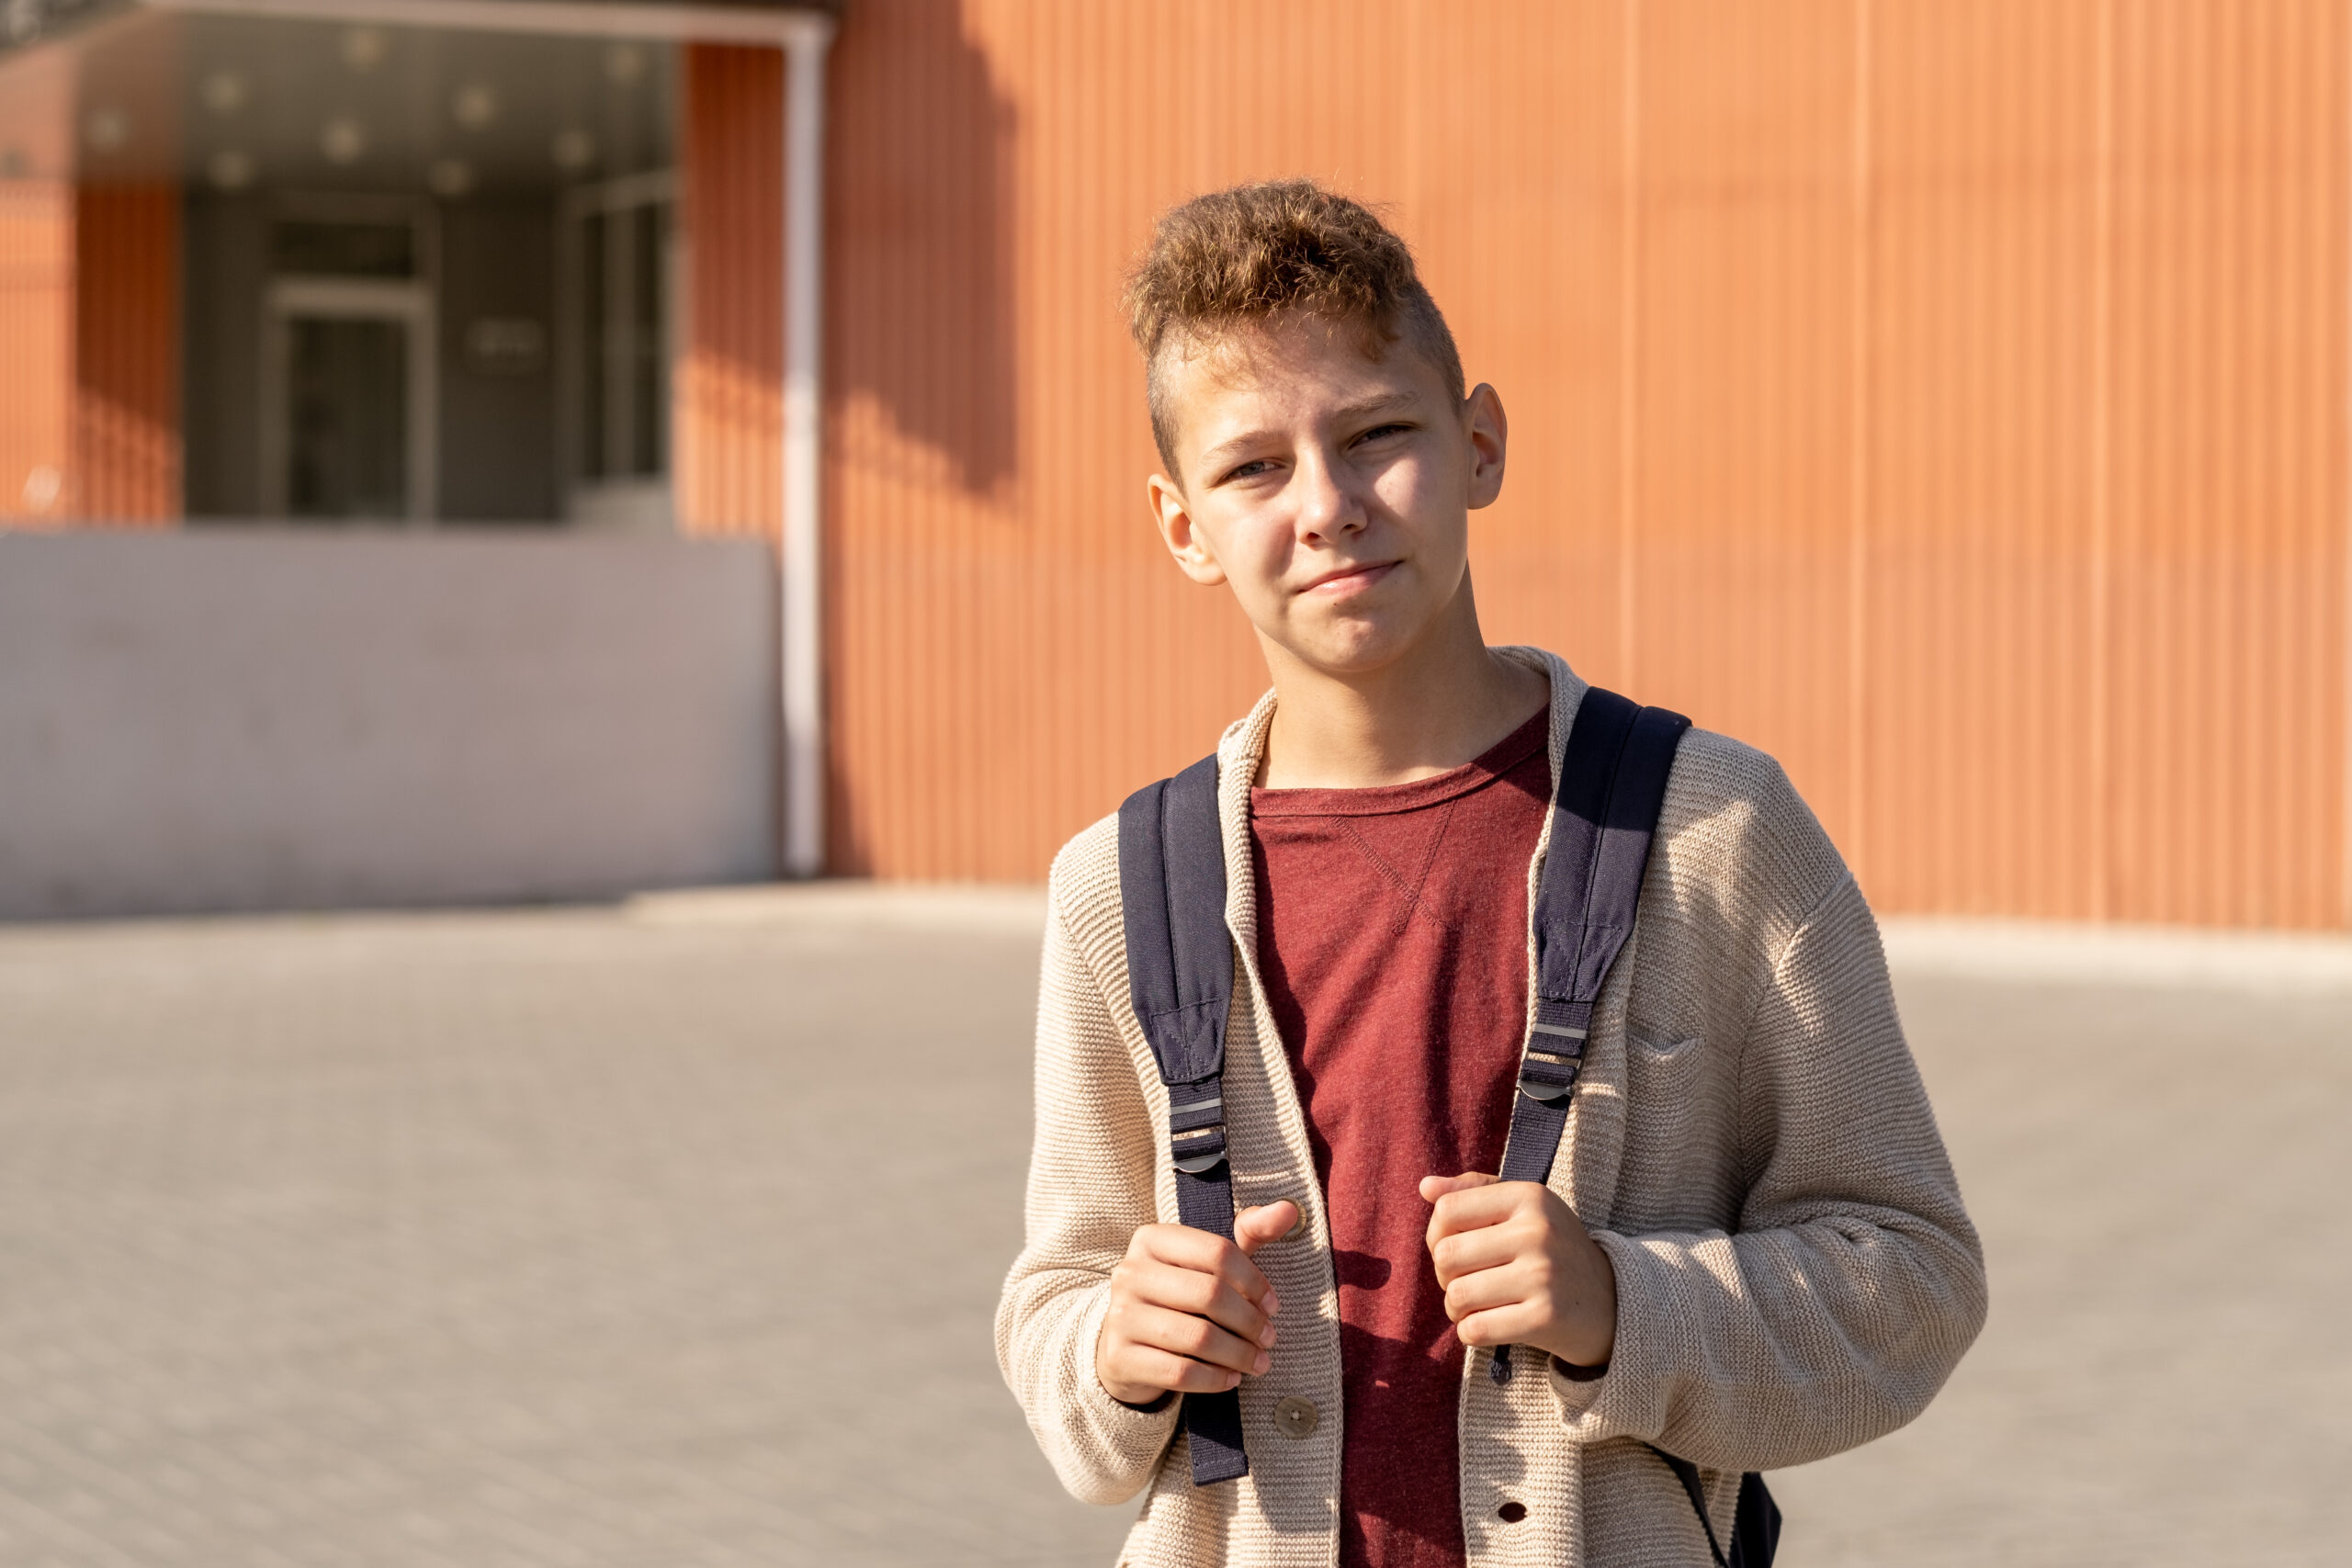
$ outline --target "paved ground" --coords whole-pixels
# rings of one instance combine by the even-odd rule
[[[782,926],[653,923],[608,911],[0,930],[0,1565],[382,1565],[1107,1564],[1125,1518],[1065,1500],[1037,1458],[991,1362],[989,1309],[1017,1236],[1034,938],[840,908]],[[2255,1000],[2195,992],[1912,977],[1902,999],[1993,1258],[1994,1324],[1939,1404],[1914,1428],[1853,1456],[1773,1478],[1791,1513],[1787,1563],[2316,1563],[2335,1559],[2352,1517],[2352,1350],[2342,1329],[2352,1273],[2352,998]]]

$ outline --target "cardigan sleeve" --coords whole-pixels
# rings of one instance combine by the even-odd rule
[[[1749,1179],[1735,1231],[1595,1235],[1616,1269],[1620,1306],[1615,1349],[1605,1375],[1589,1382],[1551,1379],[1574,1436],[1584,1442],[1634,1437],[1708,1468],[1734,1472],[1783,1467],[1827,1457],[1899,1427],[1924,1410],[1981,1328],[1988,1302],[1982,1255],[1896,1013],[1874,919],[1852,878],[1841,874],[1770,964],[1739,1056],[1739,1138]]]
[[[1116,1402],[1101,1385],[1094,1371],[1094,1348],[1108,1303],[1109,1272],[1123,1258],[1136,1229],[1155,1221],[1155,1139],[1136,1070],[1071,925],[1073,852],[1064,852],[1050,884],[1036,1035],[1035,1138],[1025,1200],[1025,1243],[1004,1284],[994,1325],[999,1363],[1046,1456],[1067,1490],[1082,1501],[1111,1505],[1132,1498],[1149,1482],[1175,1430],[1179,1400],[1146,1411]]]

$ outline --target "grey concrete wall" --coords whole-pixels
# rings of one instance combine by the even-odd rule
[[[252,530],[158,536],[0,534],[0,919],[602,897],[650,887],[763,878],[774,874],[776,784],[772,559],[763,545],[568,536],[304,534]]]

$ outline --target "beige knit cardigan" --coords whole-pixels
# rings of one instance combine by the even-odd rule
[[[1598,1380],[1571,1382],[1546,1358],[1520,1353],[1518,1377],[1497,1386],[1483,1350],[1468,1356],[1458,1412],[1460,1516],[1471,1564],[1701,1568],[1712,1562],[1692,1507],[1651,1443],[1702,1466],[1717,1531],[1728,1529],[1739,1472],[1805,1463],[1891,1432],[1923,1410],[1980,1328],[1987,1300],[1980,1249],[1896,1015],[1874,921],[1851,875],[1775,761],[1736,741],[1693,728],[1681,742],[1640,897],[1638,926],[1608,979],[1551,1181],[1611,1258],[1620,1299],[1613,1360]],[[1151,1489],[1120,1561],[1136,1565],[1261,1564],[1323,1568],[1336,1561],[1342,1410],[1339,1318],[1327,1217],[1303,1115],[1261,978],[1247,804],[1274,705],[1271,694],[1221,739],[1218,795],[1238,971],[1223,1088],[1236,1204],[1297,1201],[1304,1228],[1258,1255],[1283,1303],[1271,1370],[1240,1389],[1250,1474],[1195,1489],[1174,1406],[1145,1414],[1111,1399],[1092,1371],[1109,1275],[1138,1225],[1178,1218],[1165,1134],[1169,1100],[1128,1000],[1114,817],[1073,839],[1053,865],[1035,1057],[1035,1136],[1026,1199],[1026,1242],[1005,1283],[996,1322],[998,1359],[1048,1460],[1075,1496],[1109,1505]],[[1553,776],[1586,684],[1548,653],[1498,650],[1550,676]],[[1531,907],[1546,845],[1540,842],[1527,872]]]

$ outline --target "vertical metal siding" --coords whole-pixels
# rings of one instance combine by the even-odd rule
[[[101,525],[170,525],[182,513],[179,348],[180,197],[176,186],[161,182],[85,186],[75,193],[75,244],[74,446],[68,490],[75,515]]]
[[[2116,6],[2113,521],[2109,542],[2111,911],[2134,918],[2303,925],[2346,919],[2343,859],[2346,242],[2346,22],[2341,6],[2137,0]]]
[[[1263,682],[1254,646],[1222,594],[1193,589],[1165,562],[1140,502],[1153,458],[1115,304],[1117,278],[1167,202],[1243,177],[1306,172],[1384,204],[1416,247],[1475,377],[1500,388],[1513,420],[1506,499],[1474,519],[1474,570],[1491,636],[1550,644],[1588,672],[1778,754],[1885,908],[2315,926],[2346,922],[2346,25],[2343,0],[1984,0],[1962,7],[1919,0],[1496,0],[1472,27],[1437,0],[1297,5],[868,0],[848,13],[835,66],[829,378],[836,868],[898,876],[1035,878],[1057,842],[1138,783],[1198,756]]]
[[[73,285],[73,193],[70,185],[51,180],[0,179],[0,365],[6,368],[0,376],[0,525],[49,524],[64,515],[63,481],[72,463]]]
[[[166,525],[181,512],[181,426],[179,415],[179,207],[176,188],[158,183],[74,186],[62,181],[0,181],[0,525]]]
[[[692,535],[776,536],[781,518],[782,222],[783,55],[774,48],[695,44],[684,50],[680,220],[685,237],[685,341],[675,370],[673,492],[681,529]]]
[[[2080,918],[2106,913],[2098,896],[2107,814],[2097,770],[2095,572],[2104,500],[2102,418],[2109,383],[2103,348],[2104,25],[2100,5],[2000,0],[1962,7],[1912,0],[1872,6],[1866,64],[1865,399],[1858,443],[1867,472],[1859,537],[1864,589],[1859,753],[1863,785],[1862,869],[1872,895],[1892,908]]]
[[[1594,671],[1728,733],[1764,743],[1785,759],[1834,835],[1852,841],[1860,803],[1851,798],[1847,635],[1854,610],[1848,564],[1855,408],[1854,305],[1861,257],[1855,241],[1853,140],[1859,94],[1853,0],[1733,6],[1684,0],[1644,6],[1632,61],[1640,178],[1631,196],[1640,255],[1632,327],[1641,349],[1632,389],[1631,629]],[[1555,642],[1574,624],[1559,606],[1548,619]],[[1542,374],[1535,366],[1512,366],[1514,380]]]

